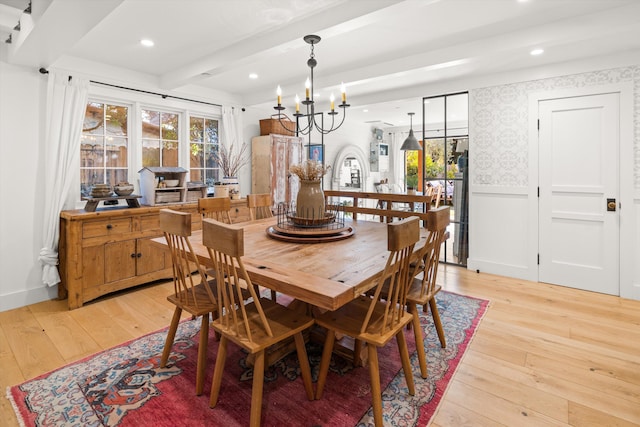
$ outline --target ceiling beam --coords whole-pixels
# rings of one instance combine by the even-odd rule
[[[53,64],[101,21],[119,6],[124,0],[103,0],[97,1],[75,0],[42,0],[33,2],[30,18],[20,31],[9,49],[8,56],[9,62],[16,64],[37,67],[47,67]],[[26,14],[21,21],[24,25],[24,18],[30,17]]]
[[[300,47],[300,39],[303,35],[324,32],[329,28],[335,27],[350,21],[366,19],[367,15],[390,6],[400,3],[405,0],[368,0],[366,1],[346,1],[315,14],[296,21],[287,23],[256,37],[241,41],[225,48],[216,51],[194,62],[162,76],[161,81],[162,88],[167,90],[174,89],[189,83],[195,83],[209,76],[233,69],[239,65],[266,58],[273,57],[276,53]]]

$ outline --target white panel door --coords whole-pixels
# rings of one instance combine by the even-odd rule
[[[619,219],[617,202],[613,205],[615,211],[608,211],[608,199],[618,199],[619,95],[615,93],[539,101],[539,190],[539,281],[619,296]]]

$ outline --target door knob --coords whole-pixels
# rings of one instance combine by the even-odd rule
[[[607,211],[616,211],[616,199],[614,198],[608,198],[607,201]]]

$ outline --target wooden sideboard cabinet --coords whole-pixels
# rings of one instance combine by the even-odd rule
[[[249,209],[247,205],[247,199],[245,198],[235,200],[231,200],[231,208],[230,217],[233,224],[252,220],[251,219]]]
[[[109,293],[156,280],[172,277],[172,268],[170,256],[167,250],[152,244],[148,240],[162,235],[159,226],[159,210],[165,208],[192,213],[192,230],[201,229],[201,217],[197,211],[197,204],[175,205],[106,210],[91,212],[80,210],[63,211],[60,215],[59,270],[61,277],[58,293],[60,298],[68,298],[68,309],[80,308],[84,303]]]

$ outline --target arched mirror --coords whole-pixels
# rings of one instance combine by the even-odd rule
[[[340,150],[336,157],[332,167],[333,173],[331,188],[335,190],[354,191],[367,191],[367,182],[369,175],[369,169],[365,154],[361,148],[355,145],[347,145]]]
[[[351,191],[362,191],[362,169],[358,161],[355,157],[347,157],[342,164],[340,174],[340,189],[343,189]]]

